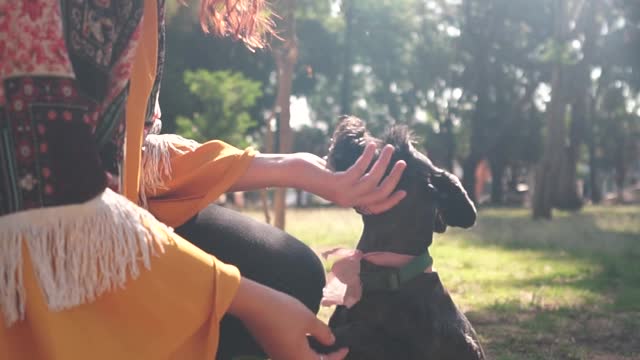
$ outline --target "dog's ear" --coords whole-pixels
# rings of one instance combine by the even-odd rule
[[[344,171],[354,164],[362,153],[370,136],[363,121],[358,118],[349,116],[342,118],[333,134],[327,160],[330,167],[337,171]]]
[[[443,233],[447,230],[447,226],[443,218],[441,213],[437,207],[435,211],[434,227],[434,231],[438,233]]]
[[[428,189],[436,204],[434,211],[434,231],[438,233],[443,233],[447,230],[447,225],[439,208],[439,205],[443,197],[434,186],[431,182],[427,184]]]
[[[476,220],[476,209],[459,180],[456,176],[443,170],[431,175],[431,185],[434,187],[437,204],[435,227],[435,231],[440,232],[444,232],[447,225],[465,228],[473,226]]]

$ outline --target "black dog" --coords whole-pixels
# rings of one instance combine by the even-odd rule
[[[334,348],[345,346],[350,348],[348,360],[410,360],[445,359],[449,360],[484,359],[485,355],[474,330],[465,316],[457,308],[435,272],[423,272],[428,263],[409,274],[404,270],[378,266],[361,260],[362,298],[351,308],[339,305],[328,323],[338,338]],[[408,130],[404,127],[392,127],[382,139],[371,137],[361,119],[350,117],[342,120],[334,134],[328,160],[335,170],[341,171],[350,167],[362,153],[367,143],[376,142],[379,152],[387,143],[396,147],[391,164],[399,160],[406,160],[407,166],[398,187],[408,192],[404,200],[390,211],[379,215],[363,215],[364,229],[357,247],[364,254],[374,252],[390,252],[415,256],[430,260],[427,250],[432,241],[433,232],[444,232],[447,225],[467,228],[475,224],[476,210],[457,178],[453,175],[434,166],[427,157],[413,148]]]

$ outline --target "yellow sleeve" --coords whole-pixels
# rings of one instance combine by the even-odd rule
[[[141,151],[146,113],[148,100],[153,87],[157,71],[158,33],[157,2],[153,0],[145,0],[143,24],[139,42],[137,46],[132,68],[130,82],[130,89],[125,109],[126,126],[124,152],[124,161],[121,193],[132,202],[137,202],[139,197]]]
[[[164,187],[141,193],[147,197],[149,210],[160,220],[170,226],[177,227],[185,222],[226,191],[245,172],[256,152],[250,149],[241,150],[219,141],[213,141],[194,147],[195,141],[186,146],[186,139],[167,145],[173,175],[166,179],[162,179]],[[121,193],[131,201],[138,203],[141,197],[140,188],[144,189],[146,178],[161,170],[154,166],[141,168],[148,151],[142,152],[144,123],[149,98],[156,74],[157,60],[157,5],[154,0],[145,0],[145,19],[132,71],[130,92],[126,107],[126,127],[125,158]],[[150,135],[144,141],[145,147],[151,144],[146,140],[150,137],[161,137],[169,141],[180,137],[168,135]]]
[[[181,225],[227,191],[246,171],[257,152],[250,148],[243,150],[234,147],[221,141],[210,141],[200,145],[194,142],[185,143],[185,140],[175,136],[168,136],[169,141],[174,141],[165,147],[171,171],[169,176],[162,179],[162,185],[147,193],[147,198],[149,211],[158,219],[169,226],[176,227]],[[144,172],[162,172],[158,167],[149,169]]]

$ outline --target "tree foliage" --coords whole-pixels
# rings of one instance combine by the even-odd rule
[[[533,174],[544,160],[559,170],[550,176],[550,208],[579,209],[584,200],[600,201],[601,190],[626,187],[640,170],[638,151],[640,110],[640,2],[626,0],[296,0],[297,63],[294,67],[291,94],[306,98],[314,130],[302,129],[297,132],[313,145],[294,140],[294,150],[305,145],[321,150],[326,141],[336,120],[344,111],[364,118],[372,131],[379,131],[393,123],[408,124],[437,164],[458,172],[471,196],[478,202],[504,203],[526,183],[533,189]],[[240,44],[201,35],[191,8],[175,7],[169,24],[167,70],[160,99],[169,132],[178,114],[204,113],[202,100],[192,93],[182,80],[185,70],[234,71],[262,84],[263,93],[247,111],[254,123],[234,130],[264,143],[266,125],[272,111],[279,80],[272,51],[281,48],[281,40],[273,39],[272,48],[252,54]],[[475,194],[477,165],[486,160],[493,176],[489,193]],[[566,7],[561,33],[554,31],[558,3]],[[223,115],[206,121],[234,122]],[[296,123],[297,114],[292,114],[292,123]]]
[[[179,115],[176,120],[177,132],[182,136],[202,142],[212,139],[219,139],[239,147],[243,147],[249,145],[246,135],[248,130],[256,125],[256,121],[252,118],[250,111],[262,94],[260,82],[248,79],[240,73],[227,71],[210,71],[201,69],[194,71],[187,70],[184,75],[184,82],[192,99],[193,111],[189,116]]]

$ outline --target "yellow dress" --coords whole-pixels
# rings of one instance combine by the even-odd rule
[[[49,311],[28,257],[25,252],[24,271],[24,280],[26,297],[26,319],[16,322],[7,330],[0,316],[0,358],[9,360],[60,359],[212,359],[216,351],[219,332],[219,321],[228,307],[239,283],[239,273],[235,267],[223,264],[177,236],[172,235],[161,256],[152,258],[151,270],[143,271],[138,278],[127,282],[125,288],[105,293],[93,302],[62,311]]]
[[[16,289],[23,301],[23,317],[9,324],[4,316],[0,316],[0,359],[209,359],[215,356],[219,335],[219,321],[227,310],[239,285],[240,277],[238,270],[201,251],[174,233],[143,210],[127,203],[121,196],[107,190],[100,201],[106,204],[116,203],[134,215],[138,225],[144,227],[139,244],[148,244],[155,256],[147,256],[144,247],[135,248],[133,261],[142,264],[134,277],[130,268],[126,268],[127,279],[112,282],[108,290],[87,294],[79,298],[88,300],[72,306],[62,304],[53,311],[51,304],[55,302],[55,285],[42,286],[47,278],[45,272],[37,269],[56,269],[55,264],[41,264],[40,253],[34,251],[37,247],[25,237],[22,242],[20,271],[23,285]],[[238,150],[219,142],[210,142],[195,149],[182,149],[177,144],[172,154],[173,174],[186,174],[168,180],[167,187],[150,199],[150,209],[172,226],[187,219],[228,187],[246,169],[253,152]],[[134,64],[130,96],[127,103],[127,142],[123,193],[130,199],[137,200],[144,109],[155,75],[157,43],[157,4],[155,0],[145,0],[143,31]],[[78,243],[100,247],[102,243],[119,245],[118,239],[100,235],[99,239],[75,238]],[[95,273],[97,278],[86,280],[96,282],[114,275],[94,269],[103,265],[99,260],[84,266],[87,273]],[[61,206],[44,210],[35,210],[27,214],[56,216],[70,207]],[[81,283],[83,273],[60,275],[69,283]],[[7,224],[25,214],[0,217],[0,225]],[[76,211],[92,210],[92,202],[76,206]],[[206,172],[223,174],[224,179],[202,176]],[[47,279],[50,283],[61,284],[60,279]],[[197,168],[200,173],[191,173],[188,168]],[[74,247],[73,242],[62,243]],[[72,268],[79,264],[66,264]]]

